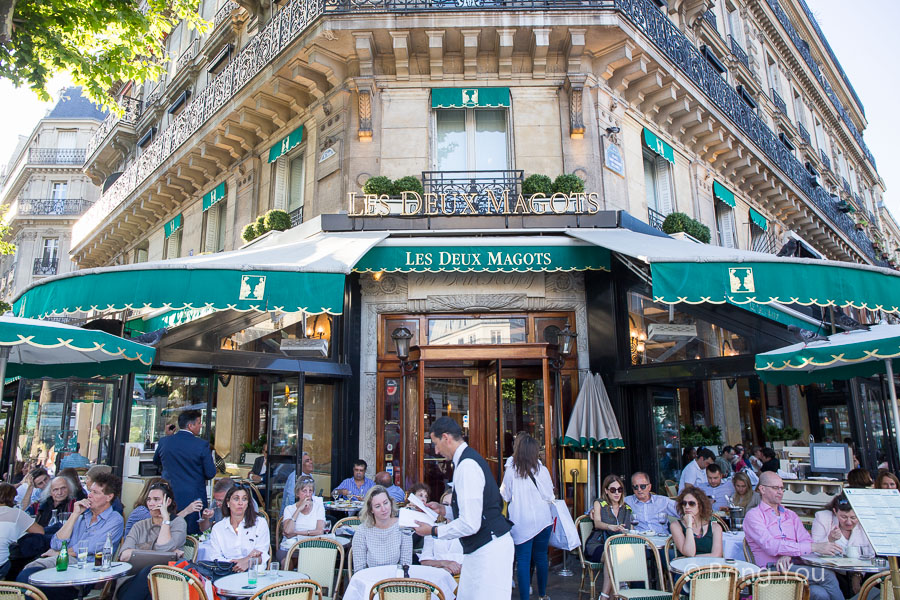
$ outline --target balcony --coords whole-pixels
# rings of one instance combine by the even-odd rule
[[[57,274],[58,268],[58,258],[37,258],[34,262],[33,275],[39,275],[44,276]]]
[[[85,168],[96,184],[100,184],[114,171],[114,167],[125,155],[126,149],[132,146],[135,140],[135,126],[141,113],[141,101],[135,98],[124,96],[121,101],[121,106],[124,112],[121,117],[111,112],[95,132],[87,146]]]
[[[289,213],[291,228],[298,226],[302,223],[303,219],[303,208],[302,206],[294,210]]]
[[[667,216],[653,209],[648,207],[648,222],[650,226],[660,231],[663,231],[663,223],[666,217]]]
[[[801,138],[803,142],[807,145],[811,145],[811,138],[810,134],[804,126],[803,124],[798,121],[798,131]]]
[[[17,213],[24,216],[77,216],[83,214],[90,207],[92,203],[84,199],[19,199]]]
[[[774,235],[768,231],[757,233],[751,231],[751,251],[771,254],[775,253],[777,249]]]
[[[471,199],[474,193],[474,204],[479,212],[483,214],[489,214],[497,211],[492,202],[488,192],[492,192],[496,201],[500,202],[506,191],[511,199],[519,193],[521,184],[523,180],[523,170],[498,170],[496,171],[425,171],[421,174],[425,193],[447,194],[452,195],[456,204],[453,209],[463,214],[466,209],[465,202],[456,195],[466,194]]]
[[[231,17],[234,10],[236,10],[239,6],[235,1],[229,1],[220,8],[215,15],[213,21],[213,26],[215,30],[223,23]]]
[[[841,180],[843,192],[847,194],[848,196],[852,196],[852,194],[849,182],[846,178],[842,178]]]
[[[195,39],[190,44],[186,50],[180,55],[176,63],[176,72],[179,73],[189,66],[197,55],[199,48],[199,39]]]
[[[783,115],[787,115],[787,110],[785,102],[777,91],[773,87],[771,90],[771,95],[772,101],[775,106]]]
[[[732,35],[729,35],[728,38],[731,52],[738,61],[749,71],[750,67],[748,55],[740,44],[736,41]]]
[[[29,148],[28,153],[28,162],[32,164],[45,165],[74,165],[81,166],[84,162],[87,151],[83,148]]]
[[[820,156],[822,163],[826,170],[831,171],[831,161],[827,154],[824,150],[820,149]]]
[[[712,10],[708,10],[703,13],[702,17],[706,22],[710,24],[712,28],[716,31],[718,31],[717,22],[717,18],[715,14]]]

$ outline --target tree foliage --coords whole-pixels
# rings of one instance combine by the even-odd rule
[[[204,31],[210,26],[198,13],[200,0],[25,0],[0,0],[0,76],[9,79],[18,87],[27,85],[45,102],[51,97],[46,87],[51,77],[58,72],[67,71],[91,100],[112,110],[118,110],[110,93],[116,83],[122,81],[142,82],[159,78],[166,70],[165,36],[183,19],[188,27]]]

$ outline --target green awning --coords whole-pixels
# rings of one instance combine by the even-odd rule
[[[164,228],[165,234],[165,238],[168,239],[172,234],[181,229],[183,225],[183,221],[182,214],[179,214],[171,220],[165,224]]]
[[[752,223],[753,223],[760,228],[765,231],[767,231],[768,227],[767,219],[762,215],[751,207],[749,210],[749,215]]]
[[[713,191],[714,197],[735,209],[736,205],[734,193],[729,190],[717,181],[713,181]]]
[[[294,130],[287,136],[271,147],[268,154],[268,162],[271,163],[275,161],[281,156],[287,153],[301,143],[303,135],[303,127],[301,126]]]
[[[125,326],[127,331],[131,331],[132,335],[151,332],[165,328],[173,328],[203,317],[215,312],[213,308],[203,308],[189,309],[168,311],[149,318],[139,317],[127,321]]]
[[[202,197],[202,211],[204,212],[220,201],[225,198],[226,192],[226,185],[224,181]]]
[[[738,305],[728,302],[735,306],[786,326],[793,325],[806,329],[808,329],[816,327],[809,322],[791,314],[789,307],[782,307],[785,309],[780,311],[781,304],[774,304],[770,305],[754,303],[746,303]]]
[[[593,246],[517,246],[433,246],[411,245],[407,246],[380,246],[372,248],[354,267],[354,272],[512,272],[610,270],[610,255],[607,250]]]
[[[473,108],[510,107],[510,92],[508,87],[491,87],[489,88],[432,88],[432,108]]]
[[[648,129],[644,128],[643,131],[643,139],[646,146],[655,153],[674,164],[674,152],[672,147],[661,139],[654,133]]]

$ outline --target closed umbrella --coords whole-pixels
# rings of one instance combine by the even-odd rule
[[[562,444],[575,450],[588,453],[588,482],[587,503],[592,498],[591,457],[592,452],[610,452],[626,448],[603,381],[600,375],[587,373],[573,408]]]

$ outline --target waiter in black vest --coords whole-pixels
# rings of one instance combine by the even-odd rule
[[[434,526],[419,522],[416,531],[421,536],[429,535],[442,539],[460,539],[465,556],[462,568],[457,597],[467,600],[505,600],[511,597],[514,545],[510,533],[510,525],[502,513],[503,503],[498,486],[488,464],[482,456],[462,440],[462,431],[458,423],[449,417],[443,416],[434,421],[429,432],[436,451],[445,458],[452,460],[454,466],[452,499],[450,509],[436,502],[429,503],[429,507],[452,521],[444,525]]]

